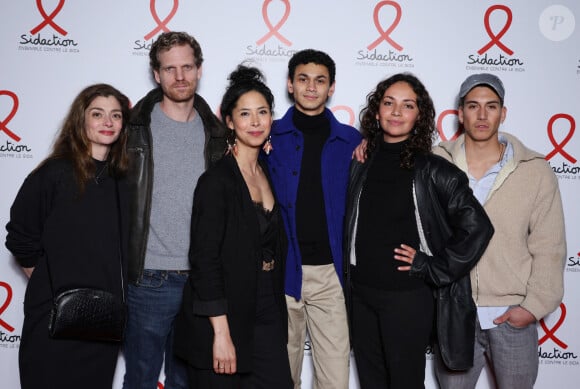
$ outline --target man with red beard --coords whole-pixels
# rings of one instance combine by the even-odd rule
[[[225,129],[208,105],[196,92],[202,69],[203,56],[199,43],[185,32],[168,32],[160,35],[150,49],[150,66],[158,86],[137,103],[133,109],[128,127],[128,151],[130,158],[130,170],[128,181],[131,199],[127,263],[129,282],[127,297],[129,312],[124,345],[125,366],[124,389],[156,389],[162,363],[165,362],[165,389],[188,388],[185,364],[173,357],[173,322],[180,308],[183,288],[189,273],[188,252],[193,194],[199,175],[222,156],[226,147]]]

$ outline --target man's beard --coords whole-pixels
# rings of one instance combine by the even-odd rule
[[[195,93],[194,86],[190,83],[175,83],[167,88],[163,88],[164,95],[172,101],[177,102],[184,102],[188,101],[192,99]],[[187,89],[177,89],[175,86],[178,85],[187,85]]]

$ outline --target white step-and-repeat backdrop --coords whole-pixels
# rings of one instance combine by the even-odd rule
[[[76,1],[54,0],[0,0],[0,226],[8,221],[9,208],[24,178],[46,155],[71,101],[84,86],[98,82],[113,83],[135,102],[154,86],[148,63],[148,51],[153,40],[161,31],[184,30],[195,36],[202,45],[205,59],[199,91],[216,111],[230,71],[240,62],[248,59],[263,70],[276,98],[276,117],[280,117],[290,104],[285,91],[288,58],[297,50],[313,47],[328,52],[337,62],[336,93],[328,104],[341,120],[358,126],[358,114],[368,92],[382,79],[396,72],[407,71],[417,74],[430,90],[436,105],[440,138],[451,139],[458,133],[455,100],[461,80],[475,72],[492,72],[504,80],[508,113],[503,129],[520,137],[528,146],[545,154],[559,180],[566,218],[568,250],[565,272],[565,296],[560,308],[538,324],[540,367],[537,388],[578,388],[580,380],[580,226],[578,195],[580,188],[580,135],[575,134],[580,112],[580,34],[575,23],[580,14],[579,0],[490,1],[486,0],[392,1],[348,0],[124,0]],[[19,388],[17,360],[23,314],[22,307],[26,279],[3,244],[0,253],[0,388]],[[303,386],[310,388],[311,360],[307,343]],[[432,372],[432,356],[428,354],[426,388],[436,388]],[[124,366],[121,356],[114,387],[120,389]],[[485,372],[477,388],[494,387]],[[351,388],[357,388],[356,374],[351,375]]]

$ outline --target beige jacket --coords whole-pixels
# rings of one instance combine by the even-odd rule
[[[483,256],[471,273],[471,278],[474,302],[480,306],[499,306],[520,305],[529,311],[539,320],[557,308],[563,298],[563,273],[565,264],[566,248],[563,211],[557,178],[543,156],[527,148],[515,137],[506,133],[500,133],[512,144],[514,151],[514,157],[504,165],[500,171],[484,205],[484,207],[494,226],[495,232]],[[450,160],[466,173],[468,169],[464,149],[464,135],[461,135],[456,141],[442,142],[434,148],[434,153]]]

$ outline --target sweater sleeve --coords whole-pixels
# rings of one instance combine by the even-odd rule
[[[12,252],[20,266],[27,268],[35,267],[39,259],[44,253],[42,242],[42,237],[45,221],[50,209],[53,194],[50,175],[44,174],[46,169],[41,168],[28,176],[23,183],[10,209],[10,219],[6,226],[7,234],[5,246]]]
[[[224,271],[220,255],[224,235],[226,227],[227,192],[224,181],[216,175],[210,175],[206,173],[200,177],[195,193],[192,215],[191,236],[191,245],[189,255],[191,266],[190,286],[193,290],[193,313],[204,316],[216,316],[227,314],[228,309],[225,290]]]
[[[566,256],[566,249],[564,219],[562,203],[558,185],[557,178],[547,165],[545,177],[538,186],[539,190],[530,220],[529,233],[527,240],[527,244],[532,260],[531,272],[527,280],[526,295],[523,301],[520,305],[529,311],[539,320],[556,309],[562,300],[564,291],[563,278]]]

